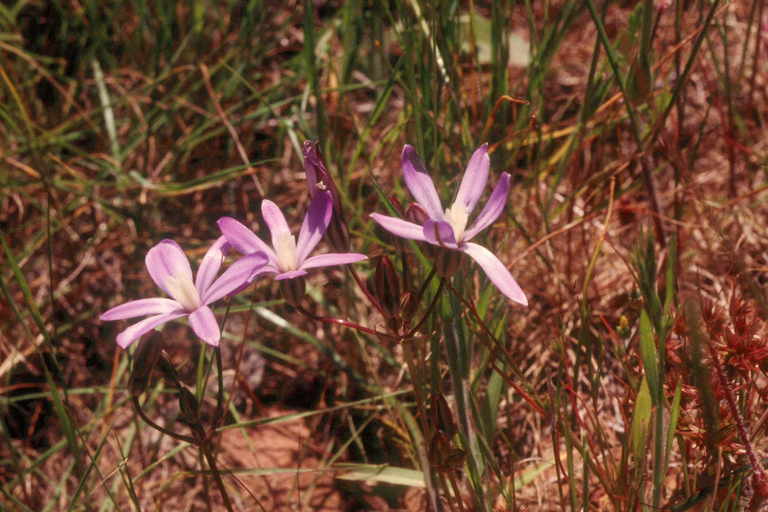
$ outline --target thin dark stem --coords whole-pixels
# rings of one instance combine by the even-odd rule
[[[448,484],[445,474],[439,471],[435,471],[436,475],[436,485],[442,488],[445,496],[447,497],[451,496],[451,491]],[[457,512],[454,503],[451,499],[445,499],[446,502],[451,512]],[[460,494],[456,493],[455,494],[457,501],[460,501]]]
[[[359,276],[353,266],[346,266],[347,270],[350,272],[358,286],[361,290],[368,300],[370,304],[372,304],[379,313],[385,316],[385,312],[383,310],[377,299],[371,295],[367,287],[363,281]]]
[[[361,325],[341,318],[318,316],[299,305],[295,305],[296,309],[304,315],[313,320],[331,324],[339,325],[355,329],[372,335],[381,336],[392,339],[406,339],[411,337],[423,324],[433,309],[436,303],[444,284],[445,279],[441,279],[440,285],[427,310],[417,325],[406,334],[402,336],[389,333],[366,327]],[[425,290],[428,283],[435,274],[434,267],[420,289],[416,297],[419,299]]]
[[[460,300],[473,316],[478,324],[491,341],[493,350],[493,356],[499,349],[500,343],[491,332],[482,319],[476,309],[473,303],[464,298],[450,283],[446,283],[451,292]],[[506,371],[498,367],[495,357],[491,357],[489,360],[494,369],[505,378],[505,381],[519,393],[527,403],[543,416],[546,416],[544,409],[524,390],[513,380],[508,376]]]
[[[215,414],[212,423],[212,429],[214,430],[218,428],[224,413],[224,395],[223,391],[224,387],[223,382],[223,367],[221,353],[219,346],[214,348],[218,377],[217,404]],[[228,297],[226,305],[226,308],[220,329],[223,333],[230,311],[232,297]]]
[[[723,368],[713,343],[710,341],[709,346],[711,355],[717,376],[721,384],[728,405],[734,418],[741,441],[745,448],[749,460],[755,473],[761,480],[765,481],[766,474],[764,469],[758,460],[752,447],[743,417],[737,407],[732,391],[725,378]]]
[[[134,394],[132,397],[133,403],[140,417],[149,425],[159,431],[176,439],[195,445],[203,455],[207,462],[220,493],[225,506],[228,512],[234,512],[216,463],[215,458],[211,450],[211,442],[202,425],[196,420],[192,423],[187,423],[194,435],[188,436],[171,431],[157,424],[146,416],[138,400],[138,396]],[[217,414],[213,429],[209,432],[214,433],[220,414],[219,410],[223,404],[223,377],[220,351],[217,347],[215,351],[219,382]],[[163,373],[179,392],[183,386],[179,380],[174,367],[167,361],[162,356],[158,362]]]
[[[418,331],[427,319],[433,310],[442,291],[445,283],[445,279],[441,278],[438,289],[433,297],[431,302],[428,307],[421,319],[409,332],[402,337],[406,339],[409,338]],[[431,279],[431,273],[428,279]]]
[[[429,456],[427,453],[427,446],[431,433],[427,420],[427,413],[424,394],[424,390],[422,386],[422,373],[415,356],[411,344],[411,340],[402,340],[403,353],[411,378],[418,412],[417,416],[417,420],[422,433],[422,443],[417,443],[417,453],[420,459],[430,499],[433,503],[433,508],[438,511],[439,503],[435,489],[435,485],[440,485],[439,478],[435,481],[436,474],[433,470]]]
[[[661,213],[656,195],[656,187],[653,179],[651,162],[646,150],[651,147],[653,140],[649,139],[648,143],[644,143],[643,136],[638,116],[633,106],[621,77],[617,56],[609,40],[603,23],[597,12],[592,0],[586,0],[586,5],[592,17],[598,32],[598,37],[603,45],[617,85],[625,99],[625,106],[630,119],[631,131],[637,146],[637,155],[640,159],[641,172],[648,195],[653,215],[654,225],[660,245],[665,246],[665,240],[661,218]],[[650,51],[650,45],[651,25],[645,24],[642,44],[644,48],[643,54],[647,55]],[[645,16],[650,16],[652,11],[652,2],[646,0]]]
[[[177,433],[167,429],[157,424],[146,415],[141,406],[137,395],[132,395],[132,400],[135,408],[142,420],[153,428],[173,438],[192,444],[196,444],[196,441],[193,437]]]
[[[215,347],[214,349],[217,371],[218,386],[217,395],[217,404],[215,413],[212,424],[212,428],[215,430],[218,426],[223,416],[224,408],[224,396],[223,367],[220,347]]]
[[[214,479],[224,502],[224,505],[228,512],[234,512],[227,492],[216,463],[215,457],[210,448],[210,444],[208,440],[202,440],[199,447],[205,457]]]
[[[430,271],[428,275],[425,279],[416,295],[417,302],[420,301],[429,283],[434,276],[436,272],[435,266],[433,266]]]
[[[676,104],[680,95],[684,94],[684,86],[687,82],[690,73],[693,67],[696,57],[703,42],[706,37],[706,33],[720,4],[720,0],[714,0],[702,24],[697,37],[694,41],[693,45],[681,74],[677,72],[677,79],[670,99],[663,113],[658,117],[645,141],[645,147],[651,147],[662,130],[666,119],[669,113]]]
[[[382,336],[390,338],[397,338],[397,336],[370,328],[336,317],[325,317],[316,315],[299,305],[295,305],[296,309],[304,315],[313,320],[331,324],[339,325],[352,328],[362,332],[378,336]]]
[[[399,251],[401,262],[401,267],[403,290],[410,290],[410,276],[406,251],[401,247]]]
[[[756,78],[760,56],[761,46],[762,46],[761,41],[762,32],[766,29],[762,26],[761,21],[763,17],[765,2],[761,1],[759,3],[759,11],[757,15],[757,25],[755,47],[752,63],[752,68],[749,83],[750,81],[749,94],[749,103],[753,105],[754,94],[756,82]]]
[[[211,507],[210,486],[208,479],[204,472],[201,474],[203,483],[203,492],[205,503],[207,503],[209,508]],[[201,468],[205,468],[205,456],[202,450],[198,450],[198,462]]]
[[[453,492],[459,505],[460,512],[466,512],[463,499],[455,476],[453,471],[447,471],[447,477],[453,490]]]

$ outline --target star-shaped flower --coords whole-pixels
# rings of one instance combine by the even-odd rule
[[[258,275],[266,273],[276,274],[275,279],[282,280],[298,278],[308,274],[307,269],[352,263],[367,259],[366,255],[355,253],[328,253],[310,256],[322,238],[330,222],[333,207],[330,193],[319,190],[313,196],[303,222],[297,241],[290,229],[282,212],[275,203],[267,199],[263,200],[261,207],[262,216],[268,227],[271,235],[271,247],[246,226],[231,217],[222,217],[217,222],[221,231],[231,246],[241,253],[248,255],[262,251],[267,255],[268,263],[258,271]]]
[[[146,267],[153,281],[171,298],[157,297],[130,301],[107,311],[100,316],[100,320],[111,321],[151,315],[127,328],[117,336],[117,344],[126,349],[132,342],[156,327],[172,320],[188,316],[190,325],[199,338],[211,345],[218,346],[220,339],[220,330],[213,312],[208,305],[236,291],[267,263],[267,256],[263,253],[255,253],[234,263],[216,280],[222,262],[227,239],[220,237],[209,249],[201,262],[194,282],[189,261],[181,248],[175,241],[168,239],[163,240],[149,250],[145,258]]]
[[[398,218],[375,213],[370,216],[386,230],[400,237],[421,241],[466,254],[477,262],[494,285],[511,300],[527,306],[527,300],[524,293],[503,263],[489,249],[469,241],[496,220],[503,210],[510,186],[510,175],[504,172],[487,202],[473,223],[468,227],[468,220],[487,184],[490,164],[486,143],[474,152],[466,169],[453,204],[443,211],[435,186],[422,161],[412,146],[405,145],[402,154],[402,165],[405,184],[417,202],[417,206],[428,218],[420,225]]]

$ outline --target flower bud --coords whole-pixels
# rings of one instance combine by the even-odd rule
[[[351,246],[348,232],[346,224],[342,218],[340,210],[333,209],[334,211],[327,230],[325,234],[329,243],[333,249],[339,252],[349,252]]]
[[[326,169],[319,152],[317,141],[306,140],[303,144],[303,154],[305,171],[311,195],[314,195],[315,191],[318,187],[318,182],[323,182],[323,187],[327,187],[330,180]]]
[[[195,396],[190,391],[183,387],[180,387],[178,394],[179,405],[181,412],[180,421],[190,424],[194,424],[198,423],[199,417],[199,404]]]
[[[429,216],[422,206],[417,203],[410,203],[406,210],[406,218],[412,222],[416,224],[423,225],[428,219],[429,221]]]
[[[294,306],[299,306],[306,292],[305,277],[298,277],[300,278],[288,279],[280,280],[280,290],[286,302]]]
[[[139,395],[145,391],[148,386],[152,371],[160,358],[163,347],[162,338],[156,335],[156,339],[146,340],[139,344],[134,354],[133,364],[129,384],[130,390],[133,395]]]
[[[443,432],[450,438],[456,433],[457,429],[453,417],[452,412],[442,393],[436,392],[431,394],[430,400],[429,417],[433,427]]]
[[[348,252],[350,247],[348,229],[344,217],[338,190],[327,169],[319,152],[318,143],[314,141],[306,140],[303,145],[304,165],[311,197],[315,195],[318,190],[328,191],[332,197],[333,209],[333,214],[326,233],[327,239],[334,250],[341,252]]]
[[[401,294],[399,279],[391,260],[385,255],[378,258],[375,271],[373,275],[368,281],[368,287],[372,296],[376,299],[384,314],[389,317],[393,317],[399,314]]]

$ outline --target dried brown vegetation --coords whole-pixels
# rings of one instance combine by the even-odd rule
[[[751,506],[756,469],[738,427],[741,420],[761,465],[768,433],[768,337],[768,246],[766,188],[768,89],[768,11],[760,0],[725,2],[676,1],[653,14],[651,81],[641,71],[642,40],[635,2],[595,3],[615,51],[626,94],[618,86],[586,2],[485,2],[447,14],[429,2],[240,2],[230,10],[209,2],[149,7],[129,1],[124,8],[63,0],[4,7],[0,41],[0,229],[3,245],[0,257],[1,508],[10,510],[91,509],[201,510],[223,506],[217,490],[204,476],[197,453],[140,422],[127,392],[130,356],[113,343],[123,324],[97,322],[98,313],[124,301],[158,294],[143,268],[144,253],[161,238],[177,238],[195,262],[218,235],[216,220],[226,214],[258,227],[258,205],[264,196],[283,206],[293,226],[301,222],[307,196],[301,160],[302,139],[319,138],[342,193],[354,247],[374,258],[402,245],[373,227],[367,214],[384,210],[385,196],[406,206],[398,158],[403,142],[415,143],[448,190],[475,145],[490,142],[494,177],[507,170],[515,181],[506,212],[485,236],[528,294],[528,309],[506,307],[481,273],[464,268],[466,299],[482,306],[483,324],[467,308],[460,321],[476,341],[474,394],[484,399],[501,387],[487,447],[494,460],[483,475],[487,510],[635,510],[658,499],[661,510],[734,509]],[[362,478],[342,480],[341,461],[418,468],[419,450],[398,407],[417,410],[404,347],[391,338],[373,338],[338,324],[312,321],[281,301],[277,284],[263,280],[227,313],[224,359],[228,422],[241,426],[214,435],[220,468],[236,508],[254,510],[423,510],[429,500],[419,488]],[[639,321],[653,291],[664,303],[668,268],[676,291],[667,311],[671,329],[652,340],[665,361],[660,399],[648,412],[663,418],[667,461],[659,497],[654,497],[653,421],[636,420],[649,367],[640,350]],[[368,303],[347,272],[332,270],[310,278],[310,313],[348,318],[377,330],[394,324]],[[194,390],[202,347],[183,324],[170,324],[141,343],[161,341],[182,382]],[[479,510],[454,435],[417,416],[428,428],[437,467],[467,495],[462,510]],[[532,48],[528,62],[480,58],[482,45],[492,48],[490,21],[468,33],[458,18],[471,12],[485,20],[497,18],[503,38],[519,37]],[[145,397],[147,414],[162,426],[177,425],[178,397],[155,376]],[[435,364],[439,389],[456,409],[447,364],[424,343],[416,352]],[[644,291],[636,256],[650,233],[655,281]],[[201,405],[201,416],[215,416],[215,385]],[[66,414],[58,412],[51,384],[60,392]],[[460,510],[458,500],[445,493],[446,510]],[[410,251],[407,261],[417,277],[420,260]],[[397,403],[374,397],[401,391]],[[423,340],[436,333],[436,325],[424,324]],[[358,269],[364,280],[376,267],[371,264]]]

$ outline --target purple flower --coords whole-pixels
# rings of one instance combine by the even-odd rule
[[[502,262],[490,251],[483,246],[470,242],[478,233],[493,223],[503,211],[510,186],[510,175],[504,172],[486,204],[471,226],[467,227],[469,217],[481,196],[488,181],[490,163],[486,143],[474,152],[469,162],[453,204],[444,211],[432,180],[426,171],[423,163],[413,147],[405,144],[402,154],[402,164],[404,179],[407,187],[417,202],[417,209],[424,212],[426,220],[420,225],[402,219],[374,213],[370,216],[385,229],[398,236],[409,239],[427,242],[431,244],[465,253],[477,262],[494,285],[510,299],[523,305],[527,305],[525,294]]]
[[[232,217],[222,217],[217,222],[222,233],[232,247],[243,254],[249,255],[261,251],[267,255],[268,261],[256,274],[270,273],[276,274],[275,279],[282,280],[298,278],[307,274],[307,269],[352,263],[367,259],[366,255],[355,253],[331,253],[309,256],[320,241],[329,225],[333,209],[331,195],[326,191],[319,190],[313,195],[299,234],[298,242],[292,234],[283,214],[276,204],[269,200],[263,200],[261,206],[262,216],[268,227],[271,235],[271,247],[263,241],[251,230]]]
[[[308,140],[303,145],[304,164],[309,190],[312,197],[319,191],[326,191],[331,194],[332,204],[332,216],[326,236],[332,248],[341,252],[349,251],[350,245],[348,230],[345,220],[338,190],[325,165],[319,150],[317,142]]]
[[[190,326],[201,339],[210,345],[219,346],[220,330],[214,314],[208,305],[236,291],[268,261],[264,253],[255,253],[234,263],[216,280],[222,261],[227,240],[221,236],[206,253],[200,265],[194,282],[189,261],[180,246],[174,240],[164,239],[148,251],[145,260],[147,269],[152,279],[170,298],[156,297],[131,301],[115,307],[102,314],[99,319],[106,321],[118,320],[151,315],[127,328],[117,336],[117,343],[123,348],[154,328],[167,322],[188,315]]]

